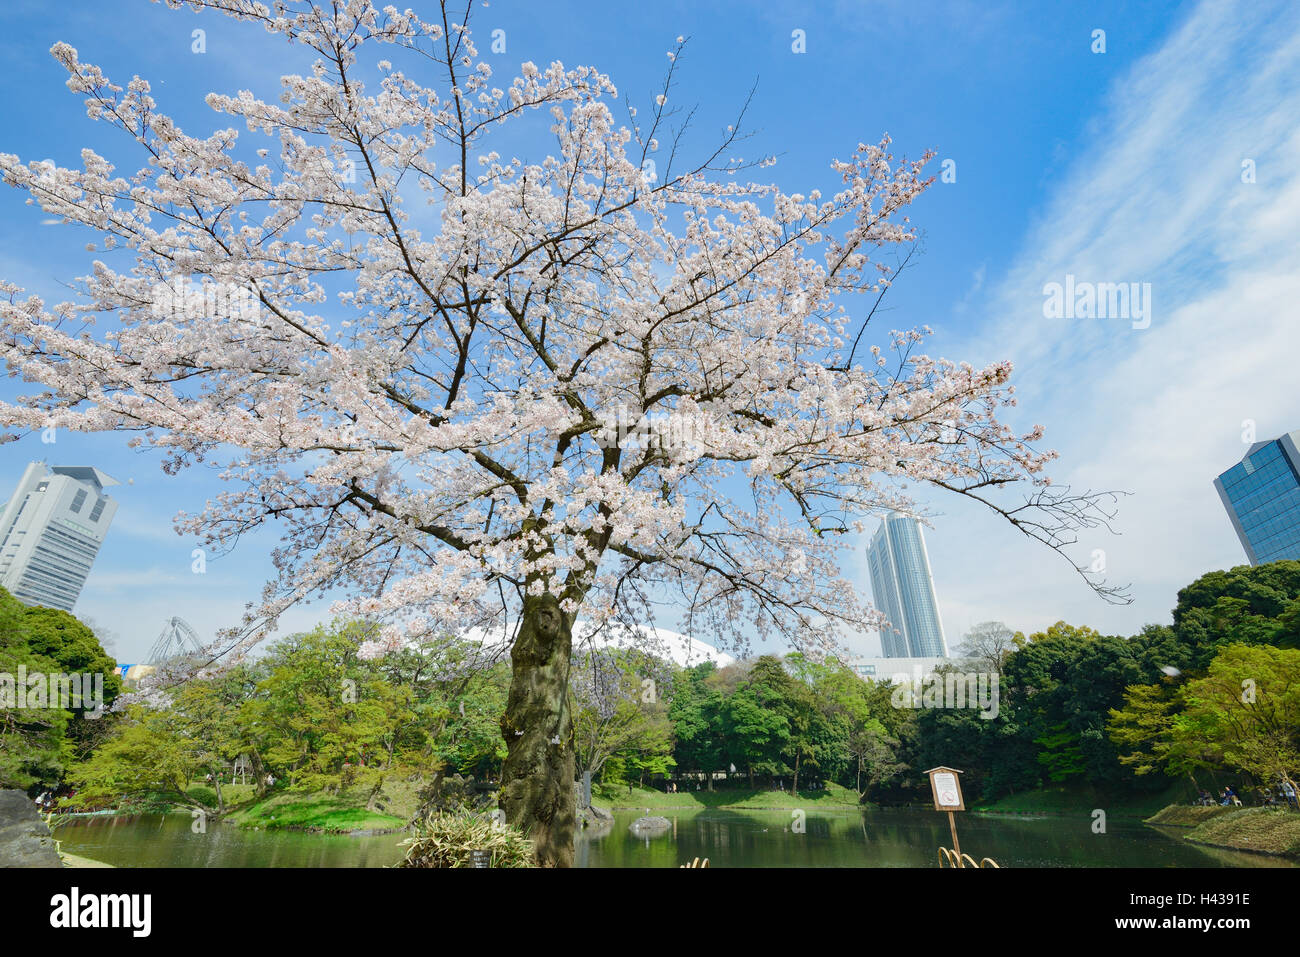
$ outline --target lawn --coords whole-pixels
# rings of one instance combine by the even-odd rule
[[[1190,828],[1183,836],[1191,842],[1218,847],[1259,852],[1295,858],[1300,857],[1300,813],[1285,808],[1200,806],[1171,805],[1148,819],[1146,823],[1160,826]]]
[[[1107,792],[1086,785],[1041,789],[1004,797],[994,802],[977,804],[968,799],[968,804],[973,811],[994,813],[1047,814],[1066,814],[1089,813],[1095,809],[1102,809],[1112,816],[1146,818],[1170,804],[1189,804],[1194,794],[1192,786],[1185,782],[1178,782],[1158,792],[1145,793]]]
[[[249,828],[339,831],[401,829],[406,827],[419,806],[416,794],[422,783],[397,780],[386,782],[375,812],[366,810],[369,789],[357,788],[334,794],[277,790],[265,799],[233,812],[228,818],[239,826]]]
[[[825,789],[800,791],[797,798],[789,792],[776,789],[731,788],[708,791],[703,789],[670,793],[651,789],[613,785],[595,784],[592,790],[592,801],[595,805],[612,809],[631,808],[712,808],[771,809],[855,809],[860,807],[855,791],[829,783]]]

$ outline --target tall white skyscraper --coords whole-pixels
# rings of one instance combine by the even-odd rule
[[[937,603],[931,570],[919,519],[895,512],[884,519],[868,547],[868,562],[875,604],[886,616],[889,622],[881,631],[882,652],[885,657],[947,657],[948,653]]]
[[[103,493],[104,487],[121,484],[94,467],[50,466],[36,461],[28,465],[16,490],[0,514],[0,584],[23,603],[71,611],[79,596],[118,505]]]

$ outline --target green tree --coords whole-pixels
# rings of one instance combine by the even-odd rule
[[[880,696],[881,685],[863,680],[853,670],[834,660],[812,670],[811,677],[817,705],[837,727],[837,736],[832,742],[832,750],[825,777],[835,778],[853,787],[862,800],[870,790],[893,781],[906,770],[906,764],[901,760],[899,739],[884,722],[900,711],[891,707],[888,696]],[[792,655],[796,676],[804,672],[800,656]]]
[[[116,662],[103,648],[93,631],[70,613],[61,610],[37,606],[24,606],[23,613],[28,645],[32,652],[54,661],[63,673],[101,673],[104,677],[104,704],[110,706],[122,691],[121,679],[116,672]]]
[[[745,767],[751,788],[756,775],[769,778],[790,773],[790,769],[783,759],[791,738],[791,724],[785,704],[794,694],[794,681],[785,671],[779,659],[772,656],[764,656],[757,659],[747,677],[726,700],[724,712],[725,717],[724,760]]]
[[[52,673],[60,670],[56,661],[32,651],[28,643],[29,631],[25,607],[4,590],[0,588],[0,788],[31,789],[37,787],[51,787],[59,783],[72,756],[72,745],[66,733],[72,716],[68,711],[56,708],[19,708],[19,692],[17,681],[20,667],[25,667],[27,673]]]
[[[1111,710],[1107,727],[1110,737],[1118,752],[1119,760],[1140,776],[1161,772],[1172,776],[1190,772],[1191,768],[1172,745],[1173,721],[1181,706],[1181,697],[1178,686],[1170,679],[1157,684],[1132,685],[1126,691],[1123,707]]]
[[[1034,741],[1040,748],[1038,760],[1045,768],[1049,780],[1057,783],[1085,774],[1087,767],[1080,745],[1080,737],[1069,729],[1065,722],[1059,722],[1045,729]]]
[[[788,761],[792,759],[792,792],[797,794],[801,775],[806,783],[820,784],[826,780],[841,777],[848,765],[848,746],[852,723],[844,709],[836,706],[831,693],[844,689],[839,674],[845,670],[835,660],[817,662],[796,651],[784,657],[784,666],[793,679],[790,692],[783,706],[789,721],[791,732],[785,755]]]
[[[1300,561],[1279,561],[1256,566],[1240,566],[1208,573],[1179,591],[1173,615],[1173,630],[1179,640],[1192,651],[1191,667],[1203,670],[1222,647],[1236,643],[1255,645],[1271,644],[1291,648],[1300,646]]]
[[[7,707],[0,689],[0,786],[27,788],[56,786],[70,761],[86,755],[114,722],[114,716],[101,709],[16,708],[18,668],[22,665],[28,674],[102,675],[103,707],[108,708],[121,692],[121,681],[115,671],[115,662],[104,650],[93,632],[75,617],[61,610],[24,605],[0,588],[0,674],[10,675],[14,701]]]
[[[1044,632],[1030,635],[1005,662],[1003,696],[1009,719],[1021,725],[1040,752],[1037,759],[1047,779],[1056,783],[1080,776],[1094,785],[1115,785],[1132,781],[1132,773],[1121,763],[1107,728],[1111,710],[1122,707],[1127,687],[1157,680],[1163,668],[1185,664],[1190,654],[1166,628],[1148,628],[1132,639],[1098,634],[1094,629],[1057,622]],[[1006,740],[1017,744],[1024,739],[1015,733]]]
[[[445,712],[431,732],[435,754],[440,764],[481,777],[498,777],[507,751],[500,727],[500,716],[504,713],[510,678],[509,665],[499,663],[488,669],[472,672],[450,687],[426,694],[425,704],[440,694],[446,696],[447,704]]]
[[[584,654],[575,662],[570,682],[575,757],[578,773],[590,772],[607,783],[642,781],[646,775],[667,774],[673,765],[673,731],[667,702],[660,697],[659,690],[669,691],[672,676],[651,656],[627,649],[601,649]]]
[[[115,805],[125,798],[150,796],[176,804],[217,812],[221,809],[220,797],[214,806],[206,805],[201,798],[188,792],[190,784],[201,775],[219,769],[207,744],[188,735],[183,717],[174,711],[132,705],[107,739],[90,756],[70,769],[67,779],[77,790],[71,806],[91,808]]]
[[[1232,643],[1222,648],[1210,663],[1206,676],[1188,681],[1182,692],[1182,712],[1172,719],[1171,742],[1185,753],[1199,756],[1203,762],[1223,764],[1251,775],[1262,783],[1273,784],[1281,777],[1294,780],[1300,770],[1300,650]]]
[[[427,751],[428,739],[416,716],[410,686],[392,685],[374,664],[357,659],[357,646],[366,633],[362,624],[344,623],[291,637],[273,647],[266,661],[267,676],[259,683],[257,697],[243,705],[243,718],[256,732],[252,735],[265,762],[288,780],[290,788],[334,792],[357,786],[368,787],[373,802],[390,770],[409,753]]]
[[[227,807],[221,776],[233,758],[243,753],[257,754],[250,732],[243,724],[243,705],[250,701],[256,689],[256,670],[242,665],[208,677],[193,679],[170,690],[166,707],[131,706],[88,757],[73,767],[68,778],[77,787],[76,804],[88,808],[119,803],[122,799],[146,796],[223,815]],[[210,777],[214,804],[188,791],[191,783]]]
[[[672,685],[668,715],[675,736],[674,757],[678,770],[705,774],[709,791],[713,789],[713,773],[724,766],[722,757],[725,714],[724,710],[725,698],[717,683],[709,680],[718,671],[714,662],[705,662],[684,671]]]

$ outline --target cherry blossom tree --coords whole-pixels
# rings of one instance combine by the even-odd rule
[[[1102,498],[1049,484],[1039,426],[1019,435],[998,418],[1015,401],[1006,361],[979,368],[923,354],[924,331],[895,332],[864,342],[867,322],[892,278],[881,254],[914,238],[902,211],[926,186],[925,161],[895,161],[887,137],[831,164],[834,191],[791,192],[752,179],[761,166],[735,158],[744,110],[708,149],[694,148],[689,113],[674,109],[680,38],[653,106],[640,115],[597,69],[526,63],[502,86],[471,40],[467,13],[443,5],[433,21],[363,0],[167,0],[170,6],[218,12],[284,38],[309,69],[283,78],[278,100],[245,91],[209,94],[206,104],[235,123],[193,135],[160,110],[145,79],[117,85],[63,42],[51,48],[90,117],[125,135],[140,159],[126,172],[89,148],[77,170],[0,154],[0,176],[50,215],[88,231],[93,259],[70,301],[51,305],[7,282],[0,286],[0,348],[10,373],[38,388],[0,407],[7,438],[46,428],[132,431],[131,445],[160,450],[166,471],[217,463],[228,488],[197,513],[178,516],[176,529],[219,551],[266,524],[280,530],[275,577],[232,634],[240,647],[263,636],[292,603],[344,593],[336,609],[382,625],[368,655],[418,637],[478,629],[512,638],[513,682],[502,727],[508,749],[500,801],[509,821],[528,830],[545,865],[570,864],[574,818],[572,724],[566,703],[574,623],[633,628],[667,600],[681,608],[680,629],[742,650],[748,637],[777,638],[813,652],[879,620],[839,571],[839,556],[883,509],[914,509],[912,488],[930,486],[982,501],[1022,532],[1059,551],[1108,515]]]

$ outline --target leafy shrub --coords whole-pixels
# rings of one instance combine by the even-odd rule
[[[412,868],[467,868],[476,866],[474,851],[488,853],[488,866],[500,868],[523,868],[535,866],[534,846],[520,831],[481,815],[458,813],[433,812],[416,825],[414,836],[401,844],[407,848],[405,859],[396,866]]]
[[[193,785],[187,791],[188,796],[199,803],[208,808],[216,808],[218,803],[216,791],[212,788],[205,785]]]

